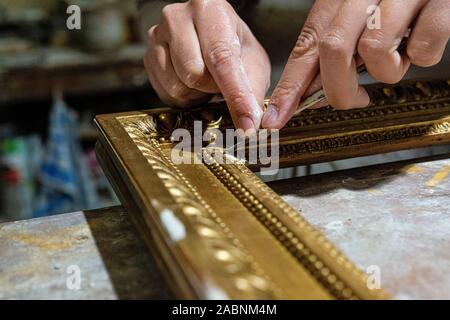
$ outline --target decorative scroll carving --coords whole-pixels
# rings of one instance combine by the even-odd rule
[[[433,112],[437,110],[442,110],[442,112],[450,112],[450,80],[436,80],[438,81],[420,82],[412,82],[402,83],[394,86],[376,85],[368,86],[367,89],[371,98],[371,105],[367,108],[352,110],[341,111],[337,112],[330,107],[314,110],[306,110],[289,121],[285,128],[303,128],[309,126],[315,126],[327,124],[334,124],[345,121],[366,119],[379,117],[404,116],[408,113],[424,112],[426,110]],[[233,127],[232,120],[224,104],[209,104],[209,114],[205,116],[204,109],[200,109],[177,111],[172,111],[169,113],[159,114],[160,118],[156,119],[158,135],[168,138],[173,130],[177,128],[193,129],[193,123],[196,119],[208,123],[212,123],[223,129]],[[267,99],[265,105],[269,104]]]
[[[406,138],[434,135],[448,133],[450,132],[450,123],[445,119],[439,122],[431,122],[419,125],[404,126],[404,127],[392,129],[385,129],[381,128],[368,131],[359,132],[352,134],[333,135],[324,138],[310,139],[294,144],[280,145],[280,154],[287,156],[295,154],[297,155],[303,153],[315,153],[329,151],[336,148],[361,145],[376,142],[386,142],[398,140]]]

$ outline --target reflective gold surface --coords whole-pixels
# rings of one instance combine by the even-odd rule
[[[137,225],[144,239],[158,256],[162,270],[175,293],[181,298],[290,299],[368,299],[387,298],[388,294],[381,290],[369,290],[366,284],[366,275],[344,256],[318,231],[245,166],[239,163],[221,165],[212,159],[205,148],[202,155],[191,155],[204,159],[199,165],[176,165],[169,160],[173,145],[169,136],[175,128],[191,129],[194,119],[207,119],[205,127],[229,128],[232,124],[224,106],[216,105],[192,110],[154,109],[146,111],[98,116],[96,122],[99,131],[98,156],[118,195]],[[280,133],[280,161],[283,166],[306,164],[450,142],[450,81],[417,82],[407,83],[393,87],[375,86],[369,89],[373,103],[370,108],[353,111],[334,111],[330,109],[307,111],[292,119]]]

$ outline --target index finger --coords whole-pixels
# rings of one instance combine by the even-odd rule
[[[343,4],[343,0],[336,1],[322,0],[317,0],[314,5],[306,21],[294,48],[291,53],[281,77],[273,93],[267,110],[263,118],[262,124],[264,128],[273,129],[281,129],[293,115],[297,108],[302,97],[309,86],[319,72],[319,45],[320,37],[331,22],[339,8]]]
[[[249,130],[253,131],[259,128],[262,115],[262,108],[258,103],[250,84],[249,78],[244,67],[241,57],[241,42],[239,35],[237,16],[229,14],[231,7],[223,10],[218,10],[217,5],[212,2],[202,2],[202,6],[201,10],[196,10],[196,16],[194,20],[196,27],[204,60],[210,72],[226,101],[234,123],[236,127],[248,132]],[[224,2],[225,6],[229,4]]]

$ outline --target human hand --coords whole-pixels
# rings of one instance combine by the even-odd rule
[[[386,83],[395,83],[401,80],[412,63],[418,66],[427,67],[437,64],[441,60],[450,35],[450,0],[317,0],[311,11],[288,61],[281,78],[272,96],[269,107],[262,120],[262,126],[266,128],[282,128],[294,113],[301,100],[323,87],[327,98],[327,103],[338,109],[348,109],[368,106],[370,99],[364,88],[358,85],[358,76],[356,70],[358,62],[365,63],[368,72],[375,80]],[[368,7],[378,5],[380,16],[380,29],[367,28],[367,20],[369,16]],[[405,54],[400,54],[397,49],[408,28],[412,28],[407,44],[407,48]]]
[[[162,22],[158,25],[151,27],[148,32],[148,48],[144,61],[150,82],[162,101],[174,106],[185,107],[209,100],[213,94],[221,93],[226,101],[235,126],[245,131],[259,129],[261,122],[263,101],[270,83],[270,64],[267,54],[246,25],[226,0],[191,0],[187,2],[167,5],[163,10]]]

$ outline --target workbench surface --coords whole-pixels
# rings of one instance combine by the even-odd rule
[[[65,214],[29,220],[0,224],[0,299],[165,299],[171,296],[153,258],[148,252],[122,207],[114,207],[97,210]],[[77,281],[74,277],[80,271],[80,285],[78,290]]]
[[[387,291],[396,299],[450,299],[450,202],[450,155],[417,159],[316,175],[273,182],[269,185],[288,203],[297,210],[302,212],[302,216],[330,240],[353,262],[362,270],[378,277],[379,285]]]
[[[446,155],[432,158],[420,159],[278,181],[267,183],[295,209],[301,210],[304,217],[317,228],[364,271],[370,265],[378,265],[382,274],[382,287],[392,293],[394,298],[409,298],[432,299],[450,297],[450,283],[448,275],[450,268],[450,213],[449,209],[450,157]],[[122,206],[98,210],[65,214],[37,219],[0,224],[0,298],[36,299],[132,299],[171,298],[170,294],[152,256],[141,240]],[[80,290],[69,289],[67,285],[73,275],[68,273],[76,265],[82,273]]]

